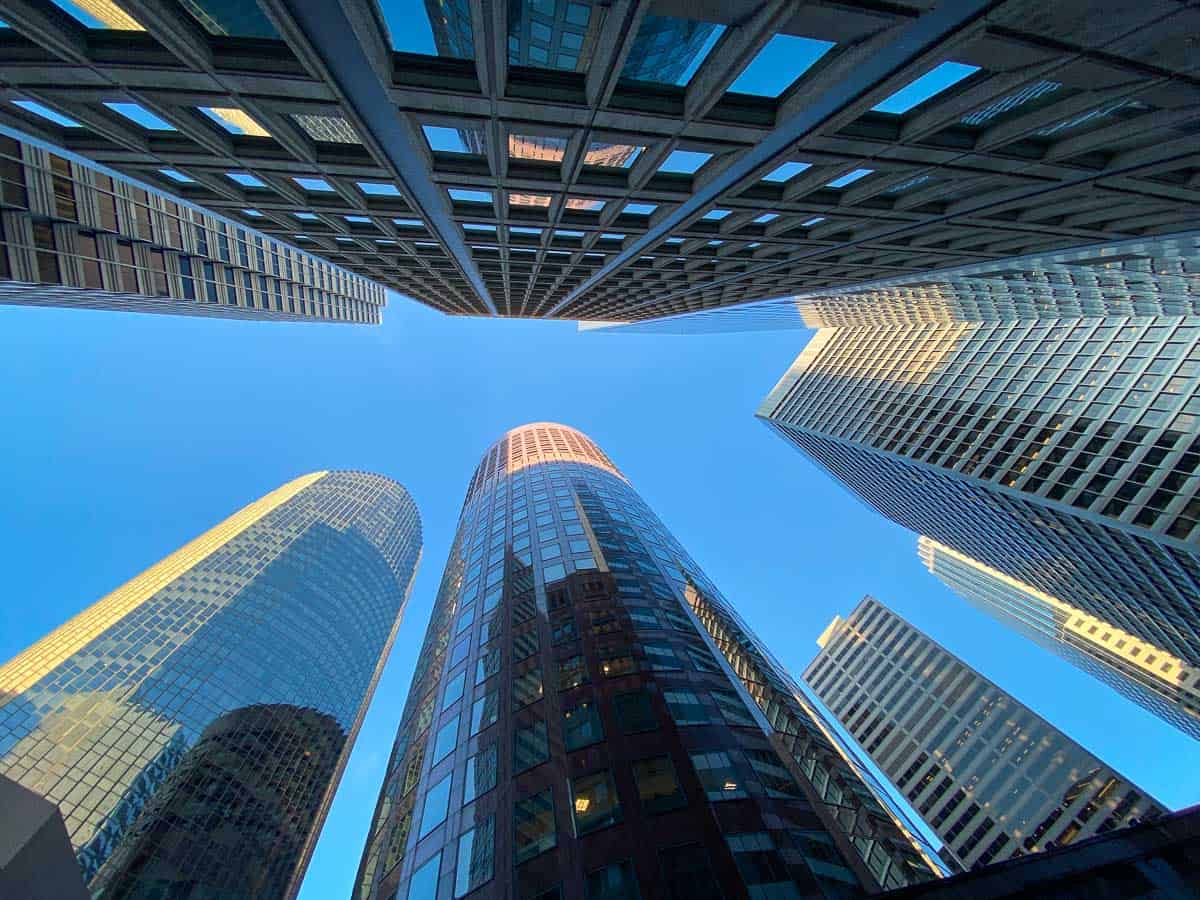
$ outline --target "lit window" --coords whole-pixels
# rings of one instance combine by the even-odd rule
[[[571,783],[571,800],[576,836],[581,836],[622,821],[622,812],[611,773],[607,770],[573,779]]]

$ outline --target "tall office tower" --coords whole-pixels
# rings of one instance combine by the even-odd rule
[[[379,323],[386,296],[381,286],[286,245],[34,145],[0,134],[0,303],[274,320]]]
[[[294,897],[397,627],[421,552],[421,528],[415,504],[401,485],[380,476],[356,472],[317,472],[297,478],[241,510],[91,606],[0,668],[0,773],[49,799],[61,809],[81,869],[93,893],[106,897],[179,896]]]
[[[838,3],[836,16],[816,0],[618,0],[448,0],[428,3],[437,55],[394,3],[200,0],[103,0],[104,16],[82,13],[102,0],[25,0],[6,10],[0,36],[6,90],[0,120],[291,243],[302,232],[306,249],[434,307],[459,314],[640,321],[1095,243],[1172,233],[1194,224],[1195,110],[1200,103],[1191,35],[1200,27],[1194,5],[1061,1],[1030,11],[1028,0],[965,0],[936,4]],[[165,126],[133,125],[105,104],[117,101],[151,111]],[[563,149],[547,156],[514,156],[548,138]],[[443,145],[444,131],[470,138]],[[177,184],[163,168],[192,179]]]
[[[825,328],[817,332],[758,412],[778,432],[890,519],[1183,659],[1200,659],[1200,477],[1200,320],[1161,316],[1031,320],[872,328]]]
[[[1194,663],[1182,660],[1094,616],[978,562],[924,535],[918,541],[919,554],[929,571],[976,608],[1011,627],[1049,651],[1076,665],[1126,697],[1193,737],[1200,738],[1200,668]]]
[[[561,425],[536,423],[512,430],[486,452],[470,483],[360,866],[356,898],[437,897],[589,898],[642,897],[841,896],[859,889],[897,886],[933,876],[932,864],[804,707],[781,696],[769,713],[748,693],[689,606],[687,595],[720,596],[605,454],[584,434]]]
[[[967,868],[1060,845],[1164,812],[1154,799],[879,602],[867,596],[845,620],[836,616],[818,641],[820,651],[803,675],[805,680],[945,843],[943,850]]]

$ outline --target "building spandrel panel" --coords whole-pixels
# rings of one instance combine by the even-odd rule
[[[1176,233],[1194,225],[1195,60],[1185,36],[1197,31],[1197,10],[1185,4],[1096,5],[1070,0],[1048,12],[1023,0],[982,0],[945,5],[842,4],[836,17],[817,2],[603,3],[586,0],[490,2],[482,15],[465,0],[426,3],[428,39],[415,49],[391,3],[250,5],[188,0],[165,11],[105,0],[103,16],[74,17],[49,0],[30,0],[7,14],[0,40],[9,95],[0,114],[6,125],[99,162],[292,244],[445,312],[638,322],[824,290],[833,295],[863,283],[1093,244]],[[502,151],[513,134],[550,136],[565,143],[561,160],[512,160]],[[467,151],[439,149],[421,139],[425,125],[488,137]],[[138,103],[166,126],[131,125],[105,103]],[[665,166],[677,150],[709,158],[692,172]],[[596,147],[641,148],[636,155],[597,156]],[[1010,286],[1015,304],[1026,303],[1025,288]],[[1005,291],[980,303],[1011,303]]]
[[[354,472],[318,472],[298,478],[255,502],[130,581],[0,667],[0,771],[59,806],[88,887],[107,898],[196,890],[207,896],[294,897],[406,602],[422,544],[417,508],[401,486],[381,476]]]
[[[899,886],[935,876],[937,859],[840,741],[745,628],[702,572],[601,449],[589,437],[562,425],[537,423],[512,430],[485,453],[470,482],[360,865],[356,898],[462,895],[477,889],[487,896],[584,898],[601,889],[690,898],[715,890],[731,897],[754,891],[817,896]],[[746,649],[726,650],[733,628]]]
[[[804,672],[804,680],[944,842],[943,848],[964,870],[1060,846],[1163,814],[1164,808],[1146,793],[874,598],[866,597],[845,620],[837,616],[818,640],[820,651]]]

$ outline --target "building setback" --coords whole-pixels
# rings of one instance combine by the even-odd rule
[[[1183,660],[1077,608],[1011,578],[923,535],[918,542],[919,555],[929,571],[973,606],[1099,679],[1110,687],[1196,739],[1200,739],[1200,681],[1196,665]]]
[[[290,243],[298,238],[326,259],[449,313],[639,321],[1100,242],[1166,234],[1193,226],[1197,87],[1191,44],[1200,14],[1190,5],[1105,4],[1098,28],[1094,3],[1061,0],[1031,16],[1027,0],[969,0],[933,6],[847,0],[836,7],[795,0],[465,2],[426,2],[437,55],[418,26],[367,0],[340,3],[105,0],[106,15],[73,16],[49,0],[25,0],[6,11],[0,42],[6,89],[0,123],[64,147]],[[110,108],[114,102],[139,106],[164,124],[146,126]]]
[[[819,639],[820,651],[804,673],[804,679],[945,844],[942,851],[966,868],[1046,849],[1162,814],[1163,809],[1154,799],[879,602],[867,596],[844,621],[837,616]]]
[[[470,483],[360,865],[356,898],[514,897],[527,898],[675,897],[684,900],[752,895],[813,896],[886,888],[934,877],[934,856],[876,795],[857,760],[839,745],[756,644],[739,651],[721,649],[738,624],[716,590],[599,447],[579,431],[542,422],[511,430],[486,452]]]
[[[251,319],[379,324],[386,299],[382,286],[230,221],[212,215],[33,144],[0,134],[0,303]]]
[[[91,606],[0,668],[0,773],[58,805],[88,888],[109,897],[198,891],[206,896],[294,897],[399,622],[422,547],[417,509],[403,487],[381,476],[355,472],[317,472],[293,480],[243,509]]]

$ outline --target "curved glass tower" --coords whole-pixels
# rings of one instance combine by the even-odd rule
[[[416,900],[456,897],[589,898],[841,897],[924,880],[935,873],[929,853],[886,805],[792,681],[783,673],[606,455],[585,435],[561,425],[538,423],[512,430],[488,450],[471,480],[360,867],[356,897]]]
[[[416,506],[402,486],[382,476],[357,472],[316,472],[289,482],[221,523],[91,606],[0,668],[0,772],[59,805],[85,878],[96,897],[270,898],[294,896],[405,606],[421,550],[421,528]]]

